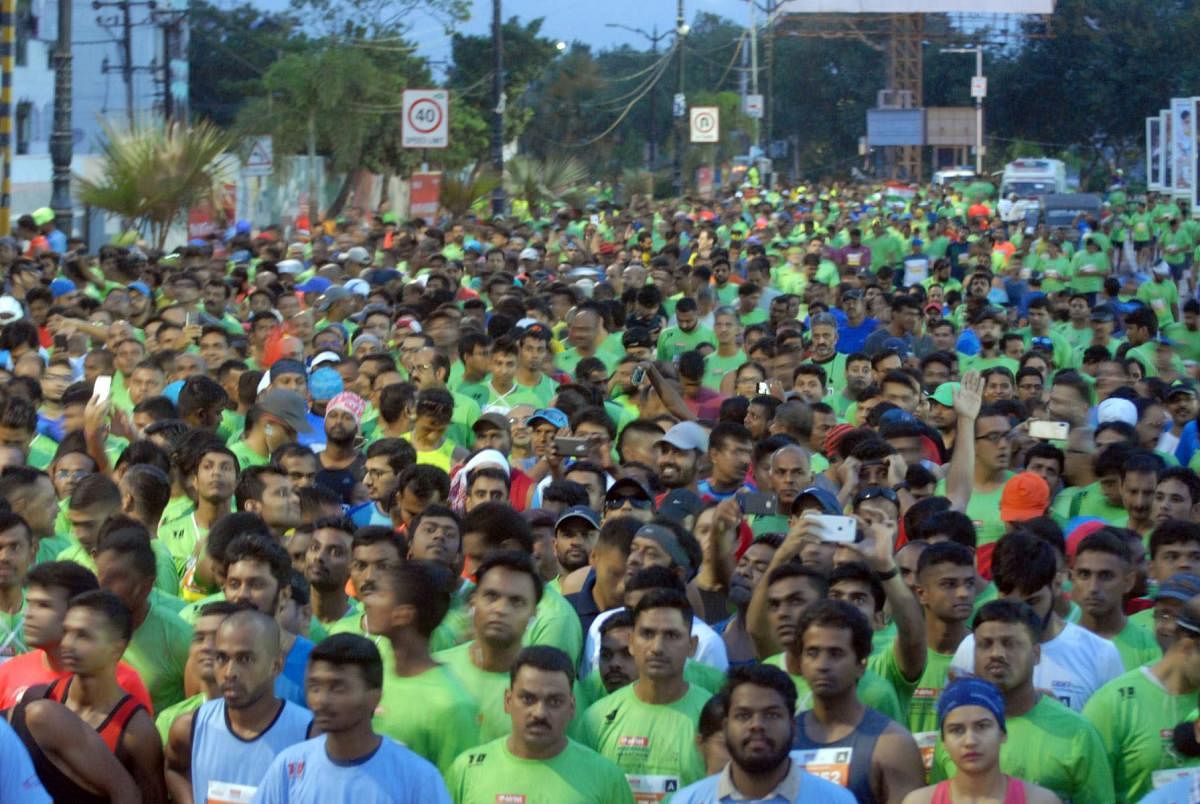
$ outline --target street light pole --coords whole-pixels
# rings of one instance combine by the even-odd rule
[[[673,175],[673,190],[676,197],[683,197],[683,151],[686,140],[684,136],[684,127],[686,123],[687,112],[686,99],[682,109],[672,108],[679,113],[675,122],[675,134],[676,144],[674,156]],[[687,27],[685,21],[683,0],[677,0],[676,34],[677,64],[677,96],[685,98],[684,89],[684,38],[687,32]]]
[[[648,153],[647,168],[652,171],[656,168],[658,157],[657,103],[658,94],[657,81],[649,88],[649,103],[650,109]],[[652,34],[642,29],[618,23],[606,23],[604,27],[622,29],[643,36],[651,42],[652,63],[657,63],[658,44],[660,40],[668,36],[670,32],[659,33],[655,24]]]
[[[503,151],[505,98],[503,76],[504,63],[503,58],[503,42],[501,16],[501,0],[492,0],[492,10],[493,80],[492,85],[494,106],[492,117],[491,147],[492,165],[498,181],[492,196],[492,216],[504,215],[506,207],[506,197],[503,184],[504,168],[504,158]]]
[[[985,84],[981,81],[976,81],[979,85],[978,90],[973,85],[971,93],[973,97],[976,115],[975,150],[975,171],[978,176],[982,176],[984,151],[983,140],[983,100],[986,93]],[[983,79],[983,47],[979,45],[969,47],[957,48],[942,48],[941,53],[968,54],[974,54],[976,62],[975,79]]]
[[[70,189],[71,178],[70,173],[73,151],[72,120],[72,0],[57,0],[57,36],[53,58],[54,66],[54,84],[53,125],[49,148],[52,162],[52,192],[50,205],[55,214],[56,227],[69,236],[73,233],[73,211]]]

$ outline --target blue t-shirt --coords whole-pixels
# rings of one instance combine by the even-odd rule
[[[24,745],[5,718],[0,717],[0,802],[20,802],[24,804],[51,804],[52,800],[45,790],[35,770],[31,759]]]
[[[307,708],[304,680],[309,656],[314,647],[314,642],[302,636],[297,636],[293,645],[286,657],[281,673],[277,676],[275,684],[275,693],[277,697]]]
[[[371,754],[349,763],[334,762],[326,752],[326,734],[282,750],[270,765],[252,800],[262,804],[449,804],[451,799],[440,774],[432,764],[390,738],[382,737],[380,744]]]
[[[848,354],[864,351],[866,339],[879,327],[879,322],[875,319],[868,317],[856,327],[849,326],[848,322],[839,320],[838,329],[838,342],[836,347],[837,353]]]

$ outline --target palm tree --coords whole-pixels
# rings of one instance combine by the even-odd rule
[[[507,191],[512,197],[524,200],[531,210],[544,203],[558,200],[587,180],[588,174],[587,168],[573,157],[552,157],[542,160],[520,154],[506,161],[505,182]]]
[[[152,238],[160,250],[164,247],[170,228],[188,208],[207,200],[218,210],[222,182],[235,171],[235,160],[227,153],[233,147],[233,139],[210,123],[203,121],[187,126],[177,122],[165,124],[141,121],[128,128],[118,128],[106,124],[99,177],[94,178],[76,177],[79,199],[85,205],[105,210],[121,217],[124,229],[149,226]]]
[[[474,205],[489,196],[499,183],[495,175],[485,172],[465,176],[450,174],[444,174],[441,181],[440,196],[439,200],[442,207],[456,218],[466,214]]]

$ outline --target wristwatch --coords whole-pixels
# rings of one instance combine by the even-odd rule
[[[883,573],[876,573],[877,579],[881,582],[885,582],[894,578],[899,574],[899,568],[894,564],[891,569]]]

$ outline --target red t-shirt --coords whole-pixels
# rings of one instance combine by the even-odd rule
[[[42,650],[34,650],[9,660],[0,666],[0,710],[7,709],[16,704],[29,688],[48,684],[57,679],[71,675],[71,671],[56,672],[50,668]],[[149,694],[137,671],[124,662],[119,662],[116,669],[117,683],[150,713],[154,712]]]

